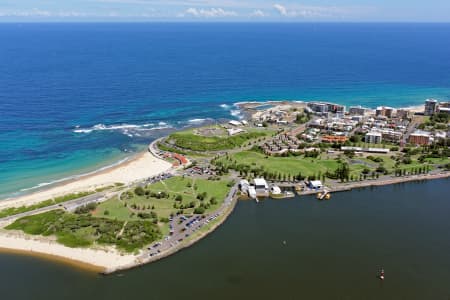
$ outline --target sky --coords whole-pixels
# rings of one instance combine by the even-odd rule
[[[74,21],[78,22],[105,21],[109,22],[132,21],[140,21],[219,22],[450,22],[450,0],[306,0],[300,1],[292,0],[127,0],[0,0],[0,22]]]

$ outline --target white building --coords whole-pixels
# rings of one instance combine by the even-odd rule
[[[227,129],[227,131],[229,136],[237,135],[237,134],[245,132],[243,129],[237,128],[231,128]]]
[[[248,193],[248,192],[250,185],[248,181],[246,180],[241,180],[239,184],[240,190],[244,193]]]
[[[312,180],[311,182],[310,180],[308,184],[310,188],[315,189],[321,189],[323,186],[321,181],[319,180]]]
[[[377,144],[381,143],[382,139],[382,135],[381,132],[368,132],[365,136],[365,141],[366,143]]]
[[[259,196],[265,197],[269,196],[269,188],[268,184],[264,178],[256,178],[253,180],[255,191],[256,191],[256,195]]]
[[[240,122],[235,120],[231,120],[230,122],[229,120],[229,124],[235,126],[240,126],[243,124]]]

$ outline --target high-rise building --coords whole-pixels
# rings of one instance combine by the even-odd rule
[[[438,101],[434,99],[427,99],[425,102],[425,106],[424,115],[429,116],[433,115],[437,110],[438,105]]]

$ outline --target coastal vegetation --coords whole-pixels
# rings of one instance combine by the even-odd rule
[[[74,214],[65,212],[61,210],[56,210],[25,217],[17,220],[5,228],[9,230],[21,230],[26,233],[31,235],[54,236],[57,238],[57,242],[68,247],[87,247],[96,244],[102,245],[115,246],[119,249],[128,252],[133,252],[154,241],[162,237],[161,231],[156,225],[148,221],[123,221],[106,218],[97,218],[93,217],[88,213]]]
[[[190,130],[188,131],[178,132],[170,135],[167,139],[168,143],[183,150],[202,151],[215,151],[233,149],[242,146],[248,141],[266,136],[272,134],[272,131],[263,130],[256,130],[249,132],[247,132],[232,136],[220,136],[216,135],[208,136],[197,134]]]
[[[22,213],[27,212],[46,207],[65,202],[73,200],[93,194],[95,192],[81,192],[77,193],[74,193],[46,200],[33,205],[16,207],[7,208],[0,211],[0,218],[6,217]]]

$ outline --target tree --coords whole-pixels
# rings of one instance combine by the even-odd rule
[[[145,190],[140,186],[139,186],[134,189],[134,193],[138,196],[142,196],[145,195]]]
[[[195,207],[194,214],[203,214],[205,211],[204,207],[197,207],[196,209]]]

